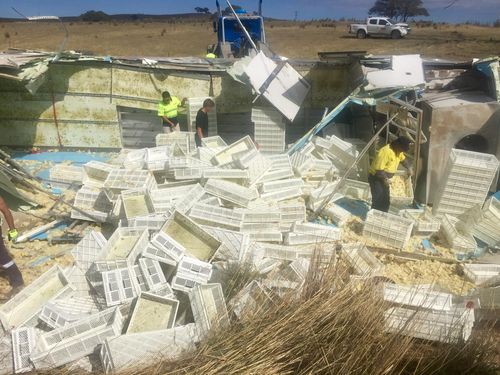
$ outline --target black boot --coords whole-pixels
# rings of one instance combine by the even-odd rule
[[[19,269],[15,263],[9,267],[5,269],[5,273],[7,276],[11,285],[12,289],[17,289],[23,286],[24,286],[24,281],[21,273]]]

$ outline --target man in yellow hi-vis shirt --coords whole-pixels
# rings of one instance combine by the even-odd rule
[[[169,133],[175,131],[180,131],[179,123],[178,118],[178,108],[183,105],[184,100],[181,102],[176,96],[171,96],[167,90],[162,93],[162,100],[158,104],[158,116],[162,117],[163,124],[163,128],[165,133]]]
[[[396,172],[400,163],[407,169],[409,175],[413,175],[413,170],[404,153],[409,151],[411,141],[405,137],[400,137],[381,148],[378,152],[370,167],[368,179],[370,186],[372,197],[372,209],[388,212],[390,205],[390,180]]]

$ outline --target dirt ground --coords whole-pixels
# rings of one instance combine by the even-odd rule
[[[272,49],[282,55],[293,58],[316,58],[319,51],[335,51],[360,50],[375,54],[390,54],[419,53],[426,57],[445,58],[459,60],[500,54],[500,28],[482,26],[437,24],[424,27],[413,25],[412,33],[406,39],[398,40],[368,38],[364,40],[358,40],[346,32],[348,24],[339,22],[326,24],[317,22],[300,23],[277,21],[266,22],[266,32],[268,41]],[[125,56],[205,56],[207,45],[215,43],[216,37],[213,32],[211,23],[207,21],[185,23],[161,22],[114,22],[103,23],[70,22],[66,23],[69,33],[66,49],[84,51],[102,55]],[[0,51],[10,47],[56,51],[63,41],[64,33],[58,23],[14,22],[16,23],[0,23]]]

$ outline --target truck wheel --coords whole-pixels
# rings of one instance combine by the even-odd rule
[[[366,37],[366,32],[363,30],[358,30],[357,34],[356,35],[358,39],[365,39]]]
[[[394,39],[400,39],[402,36],[400,32],[396,30],[395,30],[391,32],[391,38]]]

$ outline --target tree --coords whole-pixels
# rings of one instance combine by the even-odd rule
[[[206,13],[206,14],[210,13],[210,12],[209,8],[205,7],[195,7],[195,11],[198,13]]]
[[[407,21],[409,17],[424,16],[428,17],[429,14],[426,8],[424,8],[421,0],[400,0],[398,9],[399,13],[399,17],[403,22]]]
[[[91,10],[80,15],[79,18],[83,21],[90,22],[94,22],[107,21],[111,19],[111,17],[107,14],[101,11],[97,11]]]
[[[429,16],[428,11],[423,6],[422,0],[376,0],[374,5],[370,8],[369,13],[371,15],[376,15],[388,17],[405,22],[407,21],[409,17],[422,16]]]

